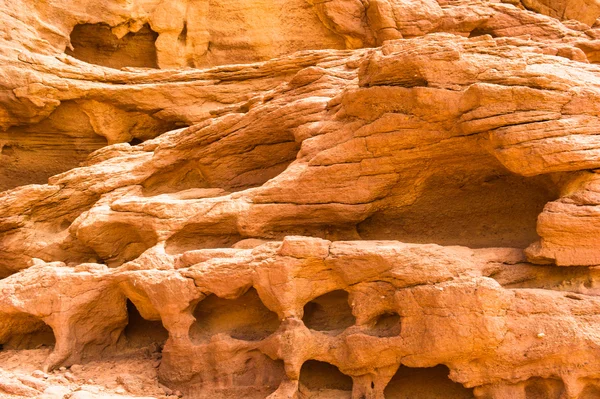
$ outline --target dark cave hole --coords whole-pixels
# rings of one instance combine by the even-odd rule
[[[527,380],[525,390],[526,399],[559,399],[564,391],[564,385],[562,381],[557,379],[549,379],[534,377]]]
[[[363,240],[397,240],[409,243],[434,243],[440,245],[464,245],[472,248],[501,247],[524,248],[539,239],[536,229],[538,216],[546,204],[558,198],[559,193],[551,178],[547,176],[523,177],[511,174],[504,174],[472,176],[457,173],[450,177],[441,175],[431,176],[424,184],[422,192],[426,194],[420,196],[412,203],[400,207],[394,204],[402,201],[406,189],[402,186],[393,189],[387,198],[383,200],[381,209],[356,226],[358,233]]]
[[[470,32],[469,37],[469,38],[482,36],[486,35],[490,35],[493,39],[494,38],[498,36],[492,32],[494,31],[490,29],[486,29],[485,27],[478,27]]]
[[[123,331],[123,335],[126,340],[127,346],[135,348],[139,348],[146,347],[153,344],[157,344],[160,348],[163,346],[168,338],[168,332],[160,320],[150,320],[144,319],[134,304],[129,300],[127,300],[128,323]]]
[[[135,146],[143,143],[144,141],[142,139],[138,138],[134,138],[129,142],[130,146]]]
[[[253,387],[258,390],[266,392],[265,398],[269,394],[275,391],[285,376],[285,370],[283,360],[274,360],[258,351],[251,351],[247,353],[247,358],[243,365],[243,369],[233,375],[233,385],[238,386]]]
[[[199,398],[222,399],[242,398],[247,399],[264,399],[277,390],[285,376],[284,364],[282,360],[274,360],[258,350],[239,351],[235,350],[228,359],[216,363],[210,362],[206,364],[201,373],[197,375],[181,387],[184,397]],[[215,375],[221,375],[219,383],[215,384]],[[228,362],[225,368],[223,362]]]
[[[446,366],[440,365],[430,368],[412,368],[401,365],[396,373],[385,388],[384,393],[385,399],[474,399],[473,390],[464,387],[459,383],[454,382],[448,378],[449,370]]]
[[[9,157],[14,155],[15,154],[15,150],[13,146],[9,145],[3,145],[1,148],[0,154]]]
[[[331,331],[340,332],[355,324],[355,319],[348,301],[348,293],[343,290],[336,290],[320,296],[310,301],[304,307],[303,323],[310,329],[318,331]]]
[[[588,384],[581,393],[579,397],[579,399],[595,399],[600,398],[600,387],[594,384]]]
[[[66,54],[88,63],[118,69],[126,67],[158,68],[155,42],[159,33],[153,32],[147,23],[138,32],[130,32],[120,39],[114,35],[109,25],[103,24],[80,24],[75,26],[70,36],[71,43],[73,50],[67,49]]]
[[[307,360],[302,366],[299,381],[302,386],[313,392],[323,390],[352,391],[353,383],[352,378],[344,374],[335,366],[325,362],[314,360]]]
[[[213,335],[220,333],[226,333],[234,339],[249,341],[259,341],[269,336],[279,328],[280,322],[278,315],[265,306],[254,288],[250,288],[246,293],[235,299],[228,299],[220,298],[213,294],[198,303],[194,311],[194,316],[196,320],[190,329],[190,338],[197,343],[206,341]]]
[[[185,22],[182,30],[178,37],[178,42],[181,44],[186,44],[187,40],[187,34],[188,32],[187,27],[187,23]]]
[[[366,332],[370,335],[380,337],[390,337],[399,336],[401,331],[401,321],[400,317],[397,313],[393,312],[388,312],[377,316],[377,317],[372,328]]]
[[[104,263],[110,267],[117,267],[140,256],[144,252],[155,245],[158,240],[155,232],[149,229],[140,228],[121,222],[114,223],[105,225],[102,230],[87,243],[91,247],[95,249],[98,255]]]
[[[44,347],[54,347],[56,342],[53,330],[39,318],[31,315],[17,315],[10,318],[10,324],[18,326],[19,330],[10,335],[4,342],[0,342],[0,350],[23,350],[36,349]]]

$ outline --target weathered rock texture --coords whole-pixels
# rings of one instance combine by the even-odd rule
[[[0,351],[0,397],[82,398],[135,397],[243,398],[586,399],[600,398],[600,115],[600,5],[594,1],[308,0],[180,0],[12,1],[0,1]]]

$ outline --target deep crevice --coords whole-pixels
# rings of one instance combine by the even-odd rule
[[[178,41],[181,45],[185,45],[187,41],[187,32],[188,34],[187,26],[187,22],[184,21],[184,24],[182,30],[179,35],[178,37]]]

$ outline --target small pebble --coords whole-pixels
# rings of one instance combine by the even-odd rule
[[[537,334],[538,339],[539,338],[543,338],[545,337],[545,333],[541,332]]]
[[[67,370],[66,367],[62,366],[64,367],[60,367],[59,370],[59,371],[63,372]]]
[[[77,381],[77,377],[72,373],[70,372],[66,372],[64,375],[64,376],[67,380],[71,382],[75,382]]]
[[[22,375],[17,377],[18,380],[25,385],[43,392],[47,387],[49,385],[44,381],[38,378],[33,377],[33,376]]]
[[[172,395],[173,393],[173,391],[169,388],[166,386],[162,384],[159,384],[159,386],[163,391],[165,394],[166,395]]]
[[[33,377],[47,379],[49,376],[47,374],[40,370],[36,370],[32,372],[32,375]]]
[[[65,385],[69,384],[69,380],[68,380],[63,376],[59,376],[52,379],[53,382],[61,384],[65,384]]]

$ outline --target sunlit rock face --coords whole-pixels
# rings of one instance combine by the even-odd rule
[[[600,218],[600,51],[600,6],[593,1],[277,0],[180,0],[0,1],[0,397],[75,398],[428,399],[590,399],[600,397]]]

